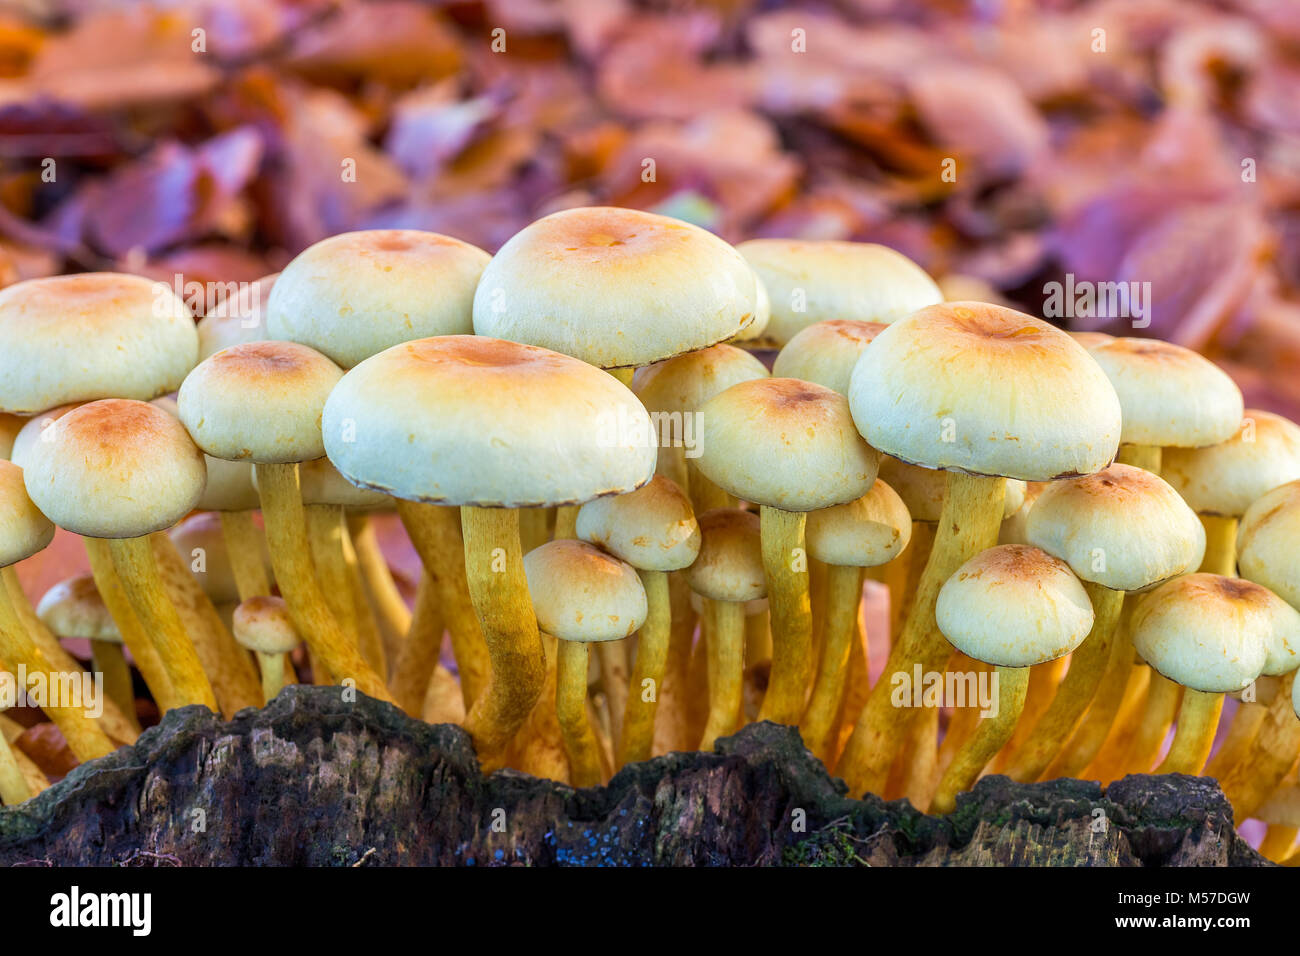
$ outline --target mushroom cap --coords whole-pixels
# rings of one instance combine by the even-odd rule
[[[773,375],[777,377],[794,378],[817,383],[847,396],[853,369],[861,353],[887,325],[883,323],[838,319],[816,322],[800,330],[785,345],[777,356],[773,368]]]
[[[1088,350],[1113,385],[1123,411],[1122,443],[1171,447],[1196,447],[1226,441],[1240,425],[1244,403],[1240,389],[1225,372],[1192,350],[1161,340],[1125,337],[1093,346]]]
[[[300,492],[304,505],[337,505],[350,509],[365,510],[379,508],[391,503],[391,498],[385,494],[368,488],[356,486],[343,477],[328,458],[320,458],[299,464],[299,482]],[[256,474],[252,483],[257,486]]]
[[[207,471],[207,479],[204,492],[195,507],[202,511],[230,512],[260,509],[260,498],[254,482],[253,464],[246,461],[229,461],[204,454]],[[179,403],[172,396],[162,396],[150,402],[180,420]]]
[[[585,207],[560,211],[530,224],[506,242],[483,271],[473,302],[473,327],[476,334],[540,346],[575,357],[602,368],[640,366],[721,342],[736,335],[754,321],[757,295],[754,274],[737,251],[720,238],[690,223],[642,211],[609,207]]]
[[[1173,579],[1143,597],[1133,614],[1129,626],[1137,654],[1166,678],[1188,687],[1207,693],[1225,693],[1244,689],[1264,671],[1272,645],[1280,600],[1263,586],[1245,580],[1198,572]]]
[[[67,403],[113,397],[147,400],[175,389],[198,360],[198,338],[193,317],[184,303],[167,285],[138,276],[113,273],[90,273],[22,281],[0,291],[0,355],[4,355],[6,373],[0,380],[0,411],[32,413]]]
[[[632,388],[650,413],[685,413],[697,411],[705,402],[735,384],[756,379],[767,378],[769,374],[762,362],[749,352],[728,344],[719,344],[711,347],[683,354],[637,370]]]
[[[1086,351],[1062,331],[1038,319],[1000,306],[966,302],[930,306],[892,324],[862,354],[852,376],[849,399],[858,428],[871,445],[902,460],[929,467],[1029,480],[1046,480],[1098,471],[1114,459],[1121,431],[1119,402],[1108,380]]]
[[[266,463],[302,462],[322,457],[325,453],[321,430],[321,417],[326,398],[342,377],[342,370],[327,357],[304,345],[282,341],[259,341],[229,347],[202,361],[183,382],[178,395],[181,421],[206,454],[227,460]]]
[[[204,360],[217,352],[234,345],[267,339],[267,306],[269,295],[280,273],[275,273],[260,278],[240,287],[233,295],[229,295],[207,311],[197,324],[199,346],[198,361]]]
[[[1162,454],[1161,473],[1198,513],[1239,518],[1263,494],[1283,484],[1300,478],[1300,426],[1281,416],[1266,411],[1250,409],[1246,411],[1240,427],[1227,441],[1198,448],[1169,448]]]
[[[1114,590],[1138,591],[1195,568],[1190,563],[1204,547],[1204,529],[1198,517],[1163,479],[1140,468],[1116,463],[1095,474],[1049,483],[1037,498],[1027,518],[1027,542],[1066,562],[1078,577]]]
[[[58,639],[81,638],[117,644],[123,643],[119,629],[107,608],[90,574],[81,574],[64,580],[54,585],[42,596],[35,609],[38,617]]]
[[[702,541],[698,557],[686,572],[689,585],[693,591],[709,599],[728,602],[746,602],[767,597],[767,584],[762,562],[760,538],[760,520],[757,514],[740,509],[726,508],[711,510],[698,517]]]
[[[876,244],[829,240],[753,239],[736,246],[762,280],[771,300],[771,317],[765,337],[782,346],[804,327],[830,318],[889,323],[944,298],[937,284],[914,262],[890,248]]]
[[[81,405],[54,421],[27,453],[24,478],[33,502],[57,525],[82,536],[105,538],[138,537],[170,527],[195,507],[207,483],[204,458],[179,421],[151,403],[111,398]]]
[[[568,505],[635,490],[653,477],[658,450],[648,413],[634,395],[614,377],[576,359],[540,348],[478,336],[444,336],[403,343],[369,359],[347,373],[330,396],[324,412],[325,445],[331,461],[350,482],[401,498],[447,504],[515,507]]]
[[[1094,331],[1070,331],[1068,334],[1077,342],[1085,348],[1090,350],[1095,347],[1115,340],[1115,336],[1105,333]]]
[[[765,286],[760,278],[754,273],[756,288],[754,320],[726,341],[750,344],[755,344],[766,341],[766,331],[770,321],[771,313],[771,303]]]
[[[0,461],[0,568],[7,567],[41,551],[52,542],[56,527],[38,508],[29,497],[24,481],[24,469],[8,461]]]
[[[1021,492],[1017,499],[1019,506],[1009,513],[1004,505],[1004,519],[999,529],[998,544],[1028,544],[1027,531],[1028,517],[1037,498],[1045,488],[1052,483],[1039,482],[1019,483]],[[1014,480],[1008,480],[1006,499],[1010,500]]]
[[[1280,486],[1263,495],[1247,509],[1240,522],[1237,535],[1238,571],[1241,576],[1264,586],[1295,607],[1300,608],[1300,479]]]
[[[697,467],[706,477],[725,490],[744,500],[793,512],[812,511],[851,501],[867,493],[876,478],[881,455],[864,441],[855,428],[846,398],[826,387],[796,379],[772,378],[739,383],[711,399],[699,409]]]
[[[1065,563],[1032,546],[1009,544],[986,549],[963,564],[940,588],[935,610],[938,627],[954,647],[976,660],[1003,667],[1025,667],[1056,659],[1074,650],[1091,631],[1095,615],[1084,587]]]
[[[910,515],[901,498],[884,481],[876,480],[865,495],[847,503],[808,513],[806,521],[805,534],[808,554],[815,559],[833,565],[860,567],[874,567],[888,562],[904,550],[910,541],[912,526]]]
[[[524,555],[524,569],[539,628],[559,639],[584,643],[620,640],[631,635],[644,624],[647,613],[647,598],[639,577],[631,566],[585,542],[569,539],[548,542]]]
[[[10,459],[15,438],[28,421],[27,417],[0,412],[0,459]]]
[[[24,466],[29,452],[34,443],[41,439],[48,427],[56,420],[84,403],[70,403],[53,408],[26,418],[23,425],[16,434],[10,452],[10,460],[21,467]]]
[[[634,491],[587,502],[579,509],[576,520],[576,533],[579,538],[598,546],[638,569],[657,571],[674,571],[688,567],[697,557],[701,542],[701,535],[688,497],[674,482],[657,474],[648,484]]]
[[[185,518],[169,531],[169,538],[190,571],[214,604],[239,603],[239,591],[219,514],[211,512],[200,512]],[[260,558],[270,580],[271,574],[269,551],[264,537],[259,535]]]
[[[476,246],[441,234],[415,230],[387,229],[349,232],[326,238],[305,249],[284,268],[269,295],[266,324],[270,337],[302,343],[322,353],[345,369],[394,345],[414,339],[472,332],[474,292],[490,256]]]
[[[300,639],[283,598],[271,596],[255,596],[240,603],[234,610],[231,621],[233,635],[238,643],[249,650],[270,655],[289,653],[299,645]]]
[[[901,497],[914,521],[938,522],[946,493],[948,476],[946,471],[914,465],[887,455],[881,455],[879,478],[887,482]],[[1008,518],[1019,510],[1024,503],[1026,483],[1017,479],[1007,479],[1003,505],[1004,509],[1004,518]]]

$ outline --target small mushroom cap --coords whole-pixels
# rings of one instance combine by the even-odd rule
[[[56,527],[38,508],[29,497],[24,481],[23,469],[8,461],[0,461],[0,569],[15,564],[41,551],[52,542]]]
[[[53,422],[84,403],[72,403],[50,409],[25,419],[24,423],[15,436],[9,458],[20,467],[25,467],[28,453],[35,442],[39,441]],[[47,440],[53,437],[53,432],[46,436]]]
[[[739,509],[713,509],[698,518],[702,538],[699,556],[687,571],[687,580],[693,591],[709,599],[728,602],[746,602],[767,597],[767,584],[763,567],[760,540],[760,521],[757,514]]]
[[[460,240],[432,232],[393,229],[349,232],[323,239],[300,253],[281,271],[268,300],[267,326],[270,337],[301,343],[317,350],[345,369],[400,342],[440,335],[472,333],[474,289],[491,257],[485,251]]]
[[[283,599],[272,596],[255,596],[240,603],[234,610],[231,621],[233,635],[238,643],[249,650],[270,655],[289,653],[299,645],[300,639]]]
[[[930,306],[892,324],[862,354],[852,376],[849,399],[858,428],[871,445],[902,460],[930,467],[1027,480],[1046,480],[1094,472],[1109,464],[1117,452],[1121,426],[1119,402],[1108,380],[1086,351],[1062,331],[1038,319],[1000,306],[966,302]]]
[[[168,528],[193,509],[203,493],[207,474],[203,455],[178,421],[151,403],[110,398],[81,405],[54,421],[26,454],[25,483],[34,503],[57,525],[80,535],[103,538],[137,537]]]
[[[657,474],[648,484],[634,491],[587,502],[579,509],[576,520],[576,533],[579,538],[598,546],[638,569],[658,571],[673,571],[689,567],[700,550],[701,536],[689,499],[675,483]]]
[[[1226,441],[1240,425],[1243,409],[1242,392],[1226,373],[1192,350],[1160,340],[1125,337],[1093,346],[1088,350],[1114,386],[1124,415],[1121,442],[1169,447],[1197,447]]]
[[[878,476],[899,494],[914,521],[938,522],[946,493],[948,475],[946,471],[914,465],[883,454]],[[1024,503],[1026,483],[1017,479],[1007,479],[1004,500],[1004,518],[1008,518],[1019,510]]]
[[[1032,546],[1010,544],[993,547],[968,560],[941,587],[936,605],[936,620],[940,630],[954,647],[978,661],[1005,667],[1030,666],[1055,659],[1073,651],[1091,631],[1095,615],[1084,587],[1065,563]]]
[[[1048,483],[1027,516],[1027,542],[1067,562],[1078,577],[1114,590],[1138,591],[1195,568],[1190,564],[1204,548],[1204,529],[1199,519],[1170,485],[1151,472],[1117,462],[1096,474]]]
[[[299,478],[300,494],[305,505],[335,505],[362,510],[382,507],[391,503],[391,498],[383,493],[354,485],[342,476],[328,458],[320,458],[299,464]],[[258,482],[254,473],[253,482],[255,489]]]
[[[581,642],[603,642],[627,638],[643,625],[647,614],[647,598],[639,577],[631,566],[585,542],[567,539],[548,542],[524,556],[524,569],[539,628],[561,640]]]
[[[325,454],[321,431],[321,417],[325,400],[342,377],[342,370],[325,356],[305,346],[285,341],[260,341],[233,346],[211,356],[198,365],[181,386],[178,397],[181,419],[198,445],[211,457],[258,463],[290,463],[318,459]]]
[[[765,336],[780,346],[786,344],[804,327],[823,320],[836,319],[889,323],[944,298],[937,284],[914,262],[890,248],[876,244],[829,240],[753,239],[736,246],[763,281],[770,297],[772,314]]]
[[[29,420],[25,417],[0,412],[0,459],[10,460],[15,438]]]
[[[1240,691],[1263,673],[1273,643],[1280,599],[1261,586],[1242,579],[1199,573],[1175,578],[1144,596],[1131,617],[1131,634],[1137,653],[1163,676],[1185,686],[1207,693]]]
[[[1162,455],[1161,473],[1199,514],[1239,517],[1263,494],[1280,485],[1300,478],[1300,426],[1279,415],[1254,409],[1246,411],[1241,425],[1231,438],[1217,444],[1194,449],[1170,447]]]
[[[634,379],[634,391],[650,413],[693,413],[714,396],[738,383],[768,377],[768,370],[755,356],[735,346],[720,344],[708,348],[680,355],[637,370]]]
[[[999,530],[998,544],[1028,544],[1027,531],[1028,517],[1037,498],[1043,489],[1051,484],[1044,482],[1030,482],[1028,483],[1019,483],[1022,493],[1018,498],[1019,506],[1008,515],[1004,506],[1004,518]],[[1008,479],[1006,498],[1010,501],[1013,482]]]
[[[709,400],[699,410],[697,467],[712,482],[744,500],[793,512],[812,511],[851,501],[864,495],[876,478],[881,455],[864,441],[854,426],[847,398],[823,386],[794,379],[758,379],[738,384]]]
[[[899,496],[883,481],[877,479],[866,494],[854,501],[809,513],[806,520],[805,532],[808,554],[815,559],[831,565],[861,567],[874,567],[888,562],[904,550],[910,541],[912,525],[908,510]]]
[[[267,302],[279,272],[258,279],[239,288],[235,293],[219,302],[198,321],[199,361],[206,359],[217,352],[234,345],[267,339]]]
[[[214,604],[239,603],[239,592],[219,514],[209,512],[200,512],[186,518],[169,531],[170,540],[193,575]],[[259,535],[261,561],[270,579],[271,571],[269,552],[264,536]]]
[[[204,454],[207,473],[207,479],[204,492],[195,507],[203,511],[228,512],[260,509],[260,498],[254,482],[252,462],[229,461]],[[150,402],[180,420],[179,405],[173,396],[163,396]]]
[[[80,638],[119,644],[123,643],[120,631],[104,603],[91,574],[82,574],[64,580],[50,588],[37,604],[36,614],[55,636],[61,639]]]
[[[1300,608],[1300,479],[1280,486],[1263,495],[1248,508],[1239,525],[1237,538],[1238,570],[1241,576],[1264,586],[1295,607]]]
[[[406,499],[448,504],[515,507],[568,505],[635,490],[653,477],[658,450],[648,413],[634,395],[614,377],[576,359],[540,348],[478,336],[441,336],[402,344],[372,357],[348,372],[330,396],[324,412],[325,446],[334,465],[350,482]]]
[[[607,207],[564,209],[530,224],[505,243],[484,270],[474,298],[473,325],[476,334],[541,346],[604,368],[640,366],[721,342],[738,334],[754,321],[757,295],[754,274],[736,249],[707,231],[680,220],[636,210]]]
[[[806,326],[791,338],[777,356],[773,368],[773,375],[777,377],[794,378],[817,383],[847,396],[853,369],[861,353],[887,325],[882,323],[837,319],[831,319]]]
[[[198,339],[193,317],[180,298],[166,285],[138,276],[113,273],[91,273],[27,280],[0,290],[0,355],[4,356],[6,373],[0,381],[0,411],[33,413],[63,404],[112,397],[147,400],[175,389],[198,360]]]

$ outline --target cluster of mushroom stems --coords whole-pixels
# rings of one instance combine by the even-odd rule
[[[1274,855],[1287,856],[1296,838],[1300,614],[1300,428],[1278,415],[1245,408],[1238,386],[1203,356],[1159,340],[1068,332],[998,304],[950,300],[914,263],[879,245],[759,239],[733,246],[689,224],[639,211],[590,207],[556,213],[526,227],[492,256],[454,238],[402,229],[347,233],[313,245],[251,291],[194,319],[185,302],[143,277],[102,273],[27,280],[0,293],[0,663],[7,672],[81,673],[60,639],[86,638],[107,699],[100,717],[51,703],[46,712],[83,763],[137,738],[135,671],[160,710],[197,704],[228,714],[265,703],[303,676],[467,728],[485,770],[513,767],[582,787],[605,783],[621,766],[673,750],[706,749],[756,719],[797,726],[808,749],[858,795],[869,792],[945,813],[989,771],[1024,781],[1153,772],[1214,773],[1241,819],[1264,815]],[[57,526],[83,539],[89,567],[29,605],[12,566],[49,546]],[[423,564],[414,607],[408,611],[376,540],[374,515],[398,516]],[[0,801],[18,803],[49,783],[11,740],[22,728],[0,716]],[[888,597],[887,660],[871,667],[863,586]],[[954,701],[911,686],[935,675],[940,687],[990,687],[992,696]],[[1241,699],[1212,760],[1225,695]]]

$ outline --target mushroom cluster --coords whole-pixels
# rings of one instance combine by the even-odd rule
[[[196,704],[230,715],[304,679],[464,723],[487,771],[508,766],[584,786],[603,783],[622,765],[675,749],[707,748],[753,719],[788,723],[855,794],[873,792],[946,813],[981,774],[997,769],[1021,781],[1142,771],[1201,773],[1210,757],[1226,694],[1241,698],[1211,765],[1243,820],[1284,788],[1300,754],[1300,724],[1291,709],[1300,635],[1300,427],[1265,411],[1246,410],[1236,384],[1201,355],[1157,340],[1072,334],[1001,305],[949,300],[913,262],[877,245],[759,240],[734,248],[703,229],[663,216],[612,207],[559,211],[523,229],[494,256],[452,238],[402,229],[347,233],[311,246],[220,316],[195,319],[171,292],[133,275],[93,274],[25,281],[0,292],[0,404],[9,461],[0,461],[0,666],[34,676],[82,672],[59,640],[87,638],[105,694],[97,717],[57,699],[41,704],[78,760],[93,760],[139,734],[135,674],[159,711]],[[67,579],[31,608],[11,566],[48,546],[57,527],[83,538],[91,573]],[[375,539],[373,516],[395,511],[423,563],[418,599],[408,611]],[[889,600],[888,658],[872,683],[863,585]],[[15,802],[41,784],[7,736],[0,737],[0,800]]]

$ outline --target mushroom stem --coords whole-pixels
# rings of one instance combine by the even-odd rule
[[[1295,766],[1300,755],[1300,722],[1292,709],[1291,695],[1293,682],[1296,676],[1294,672],[1282,679],[1252,748],[1246,757],[1239,761],[1221,780],[1223,790],[1233,806],[1236,819],[1241,821],[1251,816],[1282,782]]]
[[[1111,661],[1111,650],[1123,603],[1124,592],[1116,591],[1085,581],[1084,587],[1093,606],[1094,622],[1089,635],[1072,655],[1069,669],[1050,705],[1011,760],[1006,772],[1014,781],[1033,782],[1043,774],[1068,738],[1093,699]]]
[[[611,739],[621,741],[623,730],[623,721],[629,697],[628,653],[627,640],[598,642],[595,648],[600,666],[600,687],[605,696]]]
[[[358,559],[345,518],[341,525],[340,543],[342,560],[354,619],[356,623],[359,646],[363,657],[379,675],[384,676],[388,675],[388,658],[385,644],[372,603],[367,594],[360,570]]]
[[[1297,837],[1300,833],[1300,828],[1293,826],[1278,824],[1270,824],[1259,846],[1258,851],[1261,855],[1273,862],[1282,862],[1290,857]]]
[[[667,668],[671,641],[671,610],[668,575],[665,571],[643,570],[637,571],[647,596],[647,616],[640,630],[624,717],[616,767],[649,759],[653,742],[655,718]]]
[[[1175,737],[1166,758],[1156,769],[1155,773],[1182,773],[1195,776],[1200,775],[1212,747],[1225,696],[1221,693],[1207,693],[1185,686],[1182,703],[1179,709]]]
[[[159,709],[163,712],[184,704],[175,695],[167,672],[157,651],[136,614],[113,563],[107,540],[85,537],[83,541],[96,587],[119,631]]]
[[[940,708],[924,708],[924,713],[914,722],[905,750],[898,756],[900,766],[896,764],[897,779],[896,784],[891,774],[890,791],[892,795],[896,785],[898,798],[907,798],[914,807],[929,806],[939,779],[938,768],[938,737]]]
[[[240,600],[244,601],[254,597],[271,595],[271,586],[263,560],[261,538],[253,519],[253,512],[249,510],[228,512],[219,512],[219,519]]]
[[[714,509],[736,507],[736,499],[704,475],[695,465],[693,460],[686,459],[686,467],[688,478],[688,491],[694,514],[700,515]]]
[[[1021,716],[1011,737],[1000,752],[994,766],[1001,772],[1049,706],[1057,691],[1070,658],[1066,655],[1031,667],[1026,700]]]
[[[20,766],[4,734],[0,730],[0,804],[7,806],[14,806],[27,800],[33,795]]]
[[[381,628],[396,644],[406,636],[411,626],[412,614],[405,602],[379,545],[373,522],[366,515],[354,514],[347,517],[349,530],[366,590],[373,603]]]
[[[914,602],[919,581],[932,549],[936,530],[936,523],[925,521],[913,521],[911,538],[906,549],[883,568],[883,579],[889,588],[890,602],[890,642],[897,641],[906,616]]]
[[[312,563],[296,463],[255,464],[255,466],[273,570],[295,627],[309,647],[314,662],[319,662],[338,680],[353,679],[357,689],[371,697],[388,702],[393,702],[381,678],[371,669],[328,608]]]
[[[1143,469],[1154,474],[1159,474],[1162,466],[1162,448],[1157,445],[1133,444],[1122,444],[1119,449],[1116,459],[1119,463],[1126,464]]]
[[[506,746],[527,718],[539,696],[545,676],[545,657],[524,573],[517,509],[466,506],[461,508],[465,564],[469,595],[479,619],[491,666],[487,684],[474,701],[465,722],[486,772],[500,768]]]
[[[744,603],[713,600],[709,602],[708,607],[713,619],[708,638],[707,653],[709,657],[709,710],[699,749],[711,752],[717,738],[734,733],[740,719],[743,693],[744,651]]]
[[[391,682],[391,690],[398,705],[410,716],[418,717],[422,714],[427,688],[439,662],[444,625],[444,619],[441,613],[434,583],[426,570],[423,575],[417,591],[415,609],[410,630],[402,646]]]
[[[417,606],[410,633],[404,643],[394,677],[394,693],[416,709],[407,711],[418,714],[441,646],[442,630],[431,626],[436,622],[418,619],[440,609],[451,642],[460,677],[462,695],[468,712],[488,685],[491,665],[485,625],[480,627],[481,613],[477,617],[466,570],[470,552],[461,529],[456,508],[398,499],[396,508],[424,565],[431,602]],[[501,576],[492,572],[491,547],[484,554],[488,563],[482,570],[491,586]],[[510,539],[517,542],[517,533]]]
[[[1112,642],[1108,662],[1096,693],[1085,715],[1059,755],[1054,759],[1047,772],[1047,779],[1059,777],[1078,777],[1097,755],[1105,741],[1124,699],[1129,673],[1135,655],[1126,625],[1122,621]],[[1137,602],[1125,602],[1126,608]]]
[[[589,655],[587,643],[559,640],[558,645],[556,696],[556,710],[564,748],[569,760],[571,785],[580,788],[600,785],[602,778],[602,768],[599,747],[587,715],[586,698]]]
[[[1268,707],[1260,702],[1240,701],[1223,741],[1205,769],[1205,775],[1221,778],[1248,755],[1268,713]]]
[[[140,728],[135,712],[135,701],[131,674],[120,644],[93,639],[90,643],[92,672],[102,674],[104,692],[108,700],[113,702],[138,733]]]
[[[349,570],[345,560],[343,538],[345,532],[343,509],[340,505],[318,504],[305,504],[303,510],[311,556],[327,606],[352,645],[361,655],[371,669],[380,675],[385,671],[377,662],[365,654],[362,643],[358,608],[354,605]]]
[[[1206,550],[1199,571],[1231,577],[1236,577],[1236,543],[1238,518],[1213,515],[1202,515],[1201,519],[1206,535]]]
[[[215,712],[219,712],[215,694],[175,605],[167,593],[149,536],[134,538],[108,539],[108,546],[113,562],[128,598],[139,619],[151,636],[177,699],[185,704],[200,704]]]
[[[1179,710],[1183,692],[1183,687],[1152,669],[1144,707],[1136,731],[1124,758],[1123,769],[1129,772],[1150,773]]]
[[[1124,755],[1130,745],[1145,702],[1151,678],[1151,668],[1144,664],[1131,664],[1127,675],[1122,702],[1113,722],[1111,730],[1094,760],[1083,771],[1084,778],[1099,780],[1105,786],[1122,774]]]
[[[955,808],[957,794],[971,788],[986,765],[1009,738],[1023,707],[1028,687],[1029,667],[1011,668],[998,666],[996,670],[998,685],[998,709],[995,715],[982,717],[975,731],[963,745],[943,775],[929,810],[933,814],[951,813]]]
[[[1001,523],[1006,479],[949,472],[947,490],[929,559],[917,584],[916,596],[901,633],[892,645],[884,672],[873,688],[840,761],[837,773],[848,782],[851,793],[878,792],[885,786],[895,753],[905,740],[917,708],[893,706],[892,698],[900,680],[910,681],[914,665],[920,664],[923,673],[940,669],[952,650],[935,623],[935,606],[941,585],[967,560],[995,544]]]
[[[810,699],[801,724],[801,730],[806,746],[820,760],[826,763],[838,728],[837,718],[841,710],[848,664],[862,592],[863,569],[848,566],[828,565],[827,570],[825,623],[823,629],[823,647],[818,672]]]
[[[7,587],[0,584],[0,663],[15,676],[20,667],[24,667],[29,676],[44,675],[49,689],[59,687],[63,684],[24,626],[9,596]],[[62,732],[69,747],[78,760],[83,763],[114,751],[116,747],[97,721],[89,717],[82,707],[58,706],[48,699],[42,708]],[[27,687],[19,687],[15,690],[25,691]]]
[[[554,528],[552,535],[552,540],[563,540],[576,538],[576,522],[579,506],[561,506],[556,509],[556,516]]]
[[[688,696],[690,660],[695,630],[696,616],[690,601],[690,590],[684,572],[671,572],[668,583],[671,609],[671,631],[669,653],[656,718],[651,754],[689,749],[697,738],[691,738],[687,733],[689,700]]]
[[[286,654],[269,654],[258,651],[257,655],[261,676],[264,700],[268,703],[274,699],[286,684]]]
[[[804,713],[812,672],[812,630],[809,583],[804,538],[806,514],[790,512],[764,505],[760,511],[760,536],[763,566],[767,584],[773,641],[773,657],[769,685],[760,710],[759,719],[794,725]]]

